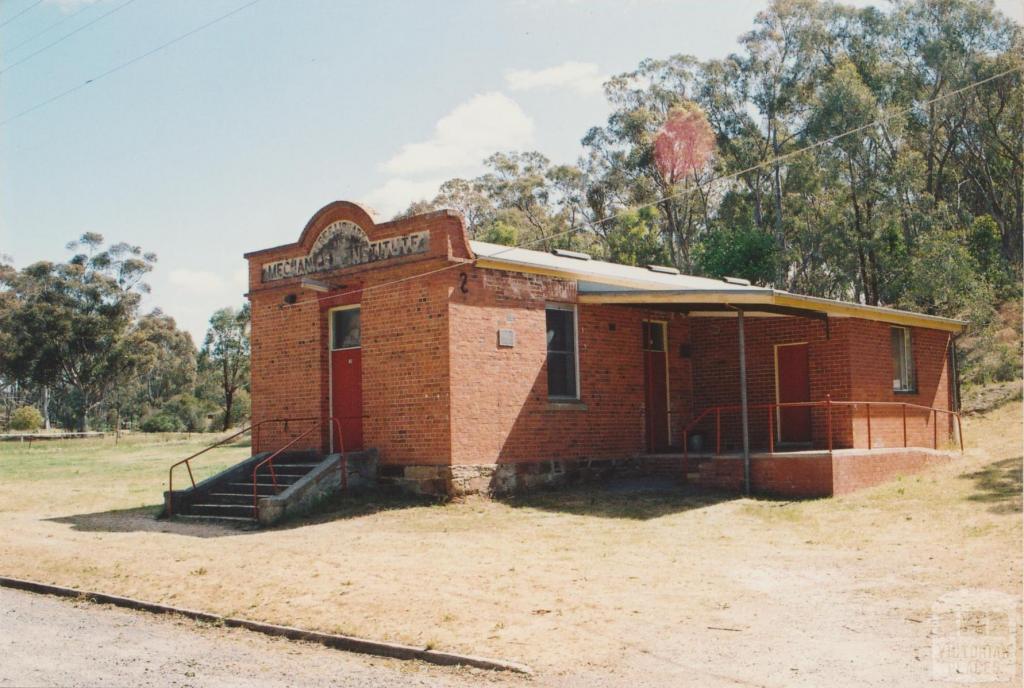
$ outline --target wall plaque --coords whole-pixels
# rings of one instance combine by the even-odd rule
[[[361,227],[346,219],[329,224],[318,236],[308,255],[271,262],[261,265],[262,282],[266,282],[341,269],[393,258],[426,253],[429,249],[429,231],[422,231],[371,242]]]

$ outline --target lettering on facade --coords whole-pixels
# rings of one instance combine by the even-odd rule
[[[423,231],[371,242],[361,227],[347,219],[329,224],[317,238],[308,255],[268,263],[261,266],[262,281],[266,282],[324,272],[405,256],[426,253],[429,249],[429,231]]]

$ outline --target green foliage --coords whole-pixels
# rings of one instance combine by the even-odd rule
[[[144,432],[183,432],[186,428],[180,419],[172,414],[160,412],[147,417],[140,423],[140,429]]]
[[[11,414],[10,421],[11,430],[30,431],[35,431],[43,426],[44,420],[41,413],[34,406],[23,406],[18,408]]]
[[[518,232],[515,227],[506,222],[498,220],[488,225],[477,234],[477,238],[482,241],[502,245],[513,246],[518,243]]]
[[[697,263],[704,274],[715,277],[736,277],[745,278],[755,284],[770,284],[776,275],[778,259],[774,237],[756,228],[722,229],[709,235],[700,246],[697,253]]]
[[[226,431],[231,425],[231,420],[236,417],[235,402],[238,391],[248,386],[250,342],[249,337],[250,309],[248,303],[239,310],[231,308],[222,308],[215,312],[211,318],[199,360],[200,369],[217,378],[222,394],[222,428]]]
[[[212,415],[217,409],[216,405],[198,399],[190,394],[179,394],[168,399],[161,407],[157,415],[164,415],[176,418],[183,430],[190,432],[200,432],[206,430],[208,426],[208,416]]]
[[[671,259],[659,235],[657,224],[658,212],[655,208],[646,207],[641,209],[624,212],[616,216],[616,220],[606,237],[608,252],[608,259],[617,263],[640,266],[651,265],[670,265]]]
[[[128,379],[139,364],[138,352],[130,336],[141,294],[149,289],[142,279],[151,270],[156,257],[124,242],[103,249],[103,238],[100,234],[88,233],[67,246],[72,250],[85,249],[65,263],[38,262],[19,271],[5,270],[0,277],[0,285],[6,292],[0,316],[0,330],[4,331],[4,346],[0,351],[0,376],[39,385],[61,385],[73,391],[68,395],[76,427],[86,430],[90,412],[107,397],[116,386]]]

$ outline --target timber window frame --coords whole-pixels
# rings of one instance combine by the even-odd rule
[[[894,393],[917,393],[917,383],[913,352],[913,341],[911,329],[907,327],[895,326],[890,327],[893,371],[892,380],[892,389]]]
[[[575,304],[565,304],[555,303],[546,305],[545,309],[546,329],[548,398],[554,401],[579,401],[580,395],[578,348],[578,325],[577,310]]]

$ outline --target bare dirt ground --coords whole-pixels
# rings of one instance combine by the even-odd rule
[[[465,686],[487,684],[495,675],[478,670],[438,668],[416,662],[403,662],[333,651],[322,646],[271,638],[242,630],[220,628],[179,618],[164,617],[0,588],[0,686],[213,686],[224,688],[258,685],[273,688],[292,686],[358,688],[393,686]]]
[[[154,521],[151,508],[135,508],[143,491],[157,501],[167,467],[133,471],[128,457],[116,483],[104,480],[102,471],[83,468],[77,477],[58,465],[41,482],[20,455],[0,454],[0,509],[7,527],[0,534],[0,573],[266,621],[510,659],[533,665],[541,685],[903,686],[942,685],[931,681],[931,609],[940,596],[961,588],[998,591],[1019,598],[1021,587],[1021,403],[1016,402],[964,421],[969,453],[956,462],[849,496],[826,500],[787,502],[684,493],[582,489],[533,495],[506,501],[476,500],[441,506],[361,500],[299,527],[247,532],[214,525]]]

